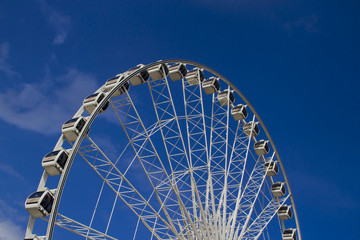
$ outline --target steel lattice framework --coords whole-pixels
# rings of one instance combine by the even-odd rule
[[[165,60],[143,66],[134,71],[125,73],[123,78],[109,91],[105,91],[103,85],[96,92],[105,92],[105,96],[98,104],[93,112],[87,116],[83,106],[75,113],[74,118],[83,116],[86,120],[85,126],[75,141],[67,141],[66,137],[62,134],[53,150],[63,147],[68,149],[69,156],[61,175],[54,181],[48,181],[48,173],[44,171],[37,190],[52,189],[55,195],[50,216],[44,217],[46,228],[36,226],[34,217],[30,215],[26,236],[27,239],[53,239],[55,225],[81,238],[92,239],[119,239],[123,236],[115,231],[119,220],[132,222],[134,233],[128,238],[171,239],[211,239],[215,240],[266,239],[280,239],[285,228],[296,229],[297,237],[301,239],[300,228],[291,189],[278,152],[266,128],[255,110],[239,90],[224,77],[206,66],[186,60]],[[96,198],[91,199],[92,211],[86,220],[76,214],[65,215],[60,213],[66,206],[59,207],[66,182],[73,163],[76,158],[83,159],[86,164],[86,170],[101,184]],[[163,71],[181,62],[189,70],[193,68],[203,71],[206,79],[214,77],[220,81],[221,90],[212,94],[205,94],[201,78],[195,85],[185,77],[176,81],[166,74],[160,79],[150,78],[139,86],[134,86],[117,97],[115,93],[124,87],[130,80],[143,72],[160,65]],[[107,134],[116,135],[114,142],[120,141],[112,153],[95,133],[89,132],[90,126],[102,133],[102,125],[105,120],[100,118],[98,125],[95,119],[108,101],[110,108],[105,114],[111,113],[109,125],[117,127]],[[232,118],[232,110],[238,104],[247,105],[249,115],[245,118],[237,121]],[[270,149],[267,154],[259,155],[254,151],[254,144],[262,139],[269,140]],[[278,212],[282,206],[292,206],[293,218],[289,220],[279,219]],[[286,193],[281,196],[274,196],[272,188],[275,182],[285,182]],[[226,104],[220,103],[218,95],[219,91],[227,93],[227,99],[233,93],[237,102]],[[265,163],[276,162],[281,170],[274,177],[267,174],[269,167]],[[109,208],[107,218],[99,224],[97,218],[102,208]],[[111,204],[102,204],[105,194],[111,194],[113,200]],[[256,123],[259,123],[260,134],[254,133]],[[244,131],[248,124],[252,124],[249,132]],[[86,188],[82,190],[88,191],[96,189]],[[65,188],[71,188],[70,182]],[[36,238],[35,234],[44,236]]]

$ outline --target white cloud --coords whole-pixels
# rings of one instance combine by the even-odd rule
[[[97,89],[96,79],[90,75],[73,68],[74,69],[68,69],[67,73],[61,76],[55,77],[50,76],[41,83],[28,84],[24,84],[20,87],[11,89],[7,89],[4,93],[0,93],[0,119],[1,119],[20,128],[33,131],[47,135],[60,132],[61,125],[73,115],[77,109],[81,106],[83,98],[89,95]]]
[[[19,74],[13,70],[9,63],[8,64],[7,60],[9,56],[9,44],[8,42],[4,42],[0,44],[0,70],[4,72],[8,77],[12,77],[20,75]]]
[[[24,203],[23,201],[19,202],[17,201],[18,199],[7,198],[7,200],[4,200],[0,199],[0,221],[3,221],[8,220],[14,222],[19,222],[23,223],[26,222],[28,215],[25,216],[24,213],[26,212],[24,209]],[[24,211],[18,211],[20,207]],[[10,202],[12,204],[7,204]]]
[[[16,240],[23,239],[23,238],[25,235],[25,231],[18,226],[13,222],[9,220],[0,220],[0,240]]]
[[[16,179],[21,181],[25,181],[25,180],[24,176],[17,172],[12,166],[5,164],[0,164],[0,171],[12,177],[16,178]]]
[[[23,238],[25,234],[25,229],[23,226],[26,221],[26,218],[16,209],[10,206],[5,201],[0,199],[0,240],[16,240],[23,239]]]
[[[70,26],[70,17],[65,15],[61,13],[53,7],[47,4],[45,0],[38,0],[41,6],[41,9],[48,22],[54,29],[56,33],[56,35],[53,41],[54,44],[60,44],[64,43],[65,40],[68,34],[68,33]]]

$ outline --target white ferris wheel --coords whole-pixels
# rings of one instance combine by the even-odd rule
[[[61,136],[53,149],[41,159],[44,171],[36,191],[26,199],[25,207],[30,214],[25,239],[149,239],[230,240],[253,239],[268,239],[301,240],[300,228],[293,197],[280,157],[270,136],[259,116],[244,96],[230,81],[210,68],[195,62],[184,60],[162,60],[151,64],[138,66],[107,80],[96,92],[85,98],[82,105],[72,118],[63,124]]]

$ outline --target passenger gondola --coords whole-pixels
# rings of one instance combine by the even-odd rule
[[[220,92],[217,97],[218,100],[221,106],[223,106],[232,105],[234,103],[235,99],[233,92],[228,90],[223,90],[225,91]]]
[[[203,82],[204,78],[204,74],[202,69],[198,68],[195,68],[191,70],[186,74],[186,79],[189,84],[190,85],[192,86],[197,85],[202,82]]]
[[[36,192],[30,195],[27,199],[25,203],[25,207],[28,212],[34,217],[38,218],[39,217],[44,217],[48,216],[51,212],[52,207],[54,199],[54,195],[50,190],[46,189],[46,190]]]
[[[169,66],[169,75],[172,81],[175,81],[183,79],[187,74],[187,70],[185,64],[181,63],[176,63],[176,64]]]
[[[279,170],[279,169],[277,165],[277,161],[267,161],[269,162],[265,162],[264,167],[264,171],[265,171],[267,176],[274,176],[278,174]]]
[[[285,187],[285,183],[281,182],[277,182],[273,184],[272,185],[271,190],[273,195],[275,196],[273,197],[281,197],[285,195],[286,191]]]
[[[291,219],[292,215],[291,207],[292,206],[284,205],[280,207],[278,211],[278,215],[281,220],[287,220]]]
[[[129,80],[132,85],[135,86],[145,83],[149,79],[149,75],[148,71],[144,69],[139,73],[134,76]],[[127,71],[128,72],[124,75],[128,76],[132,73],[144,67],[144,65],[142,64],[140,64],[135,67]]]
[[[249,122],[245,124],[244,123],[243,129],[244,133],[249,137],[251,135],[252,137],[257,136],[260,132],[260,130],[258,126],[258,122],[253,123],[253,121],[251,121]]]
[[[235,120],[237,121],[245,119],[248,115],[246,108],[246,105],[240,104],[232,108],[231,113],[234,119]]]
[[[284,230],[284,231],[282,235],[283,240],[297,240],[296,229],[288,229]]]
[[[217,92],[221,89],[220,88],[219,78],[214,77],[210,77],[209,79],[203,81],[203,82],[202,86],[206,94],[212,94]]]
[[[124,75],[123,74],[119,74],[114,77],[107,80],[104,87],[104,91],[108,92],[112,90],[120,81],[124,79]],[[129,90],[130,86],[129,82],[125,82],[125,84],[116,91],[112,96],[113,97],[119,96],[123,94]]]
[[[68,157],[68,151],[62,148],[58,149],[60,150],[56,150],[49,153],[45,155],[42,161],[42,166],[47,173],[52,176],[58,175],[61,174],[67,161]]]
[[[83,102],[84,109],[91,115],[92,113],[95,109],[101,102],[104,98],[105,97],[105,93],[101,92],[97,92],[85,98]],[[102,108],[100,111],[100,113],[106,111],[109,106],[109,105],[108,101]]]
[[[66,139],[71,142],[76,141],[77,138],[81,132],[86,122],[85,118],[81,116],[81,117],[74,118],[67,121],[63,124],[62,128],[62,132]]]
[[[169,67],[168,69],[167,64],[159,64],[149,68],[148,71],[148,72],[150,76],[153,80],[159,80],[166,77],[169,73]]]
[[[254,144],[254,149],[256,154],[260,156],[263,155],[264,155],[268,153],[270,149],[269,150],[269,146],[268,142],[270,141],[260,140]]]

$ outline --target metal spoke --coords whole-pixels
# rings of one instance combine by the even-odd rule
[[[142,221],[147,228],[152,232],[151,223],[158,217],[166,226],[171,227],[157,212],[153,207],[139,192],[124,175],[111,161],[101,150],[95,143],[92,139],[88,137],[90,144],[82,147],[79,150],[79,154],[90,166],[106,183],[117,195]],[[110,168],[111,170],[108,175],[104,175],[108,172],[105,170],[104,172],[104,167]],[[161,239],[156,232],[154,235],[159,239]],[[110,178],[106,176],[112,176]]]
[[[165,119],[174,119],[175,124],[168,125],[161,129],[161,134],[164,141],[164,145],[172,173],[172,178],[174,178],[175,171],[180,171],[189,170],[190,175],[192,176],[192,168],[191,168],[183,137],[181,131],[171,93],[166,76],[164,79],[153,81],[149,81],[148,84],[152,99],[158,123],[162,122]],[[175,185],[176,189],[180,193],[175,195],[177,195],[179,203],[178,202],[180,208],[184,207],[183,209],[179,209],[185,222],[189,224],[197,238],[201,238],[195,227],[193,217],[191,217],[190,209],[185,205],[181,198],[182,189]],[[196,209],[197,204],[194,191],[192,191],[192,216],[197,216]],[[194,184],[193,177],[189,177],[191,178],[192,189],[195,189]],[[186,160],[187,166],[183,165]]]
[[[194,209],[194,216],[199,216],[196,212],[197,206],[200,210],[199,223],[205,231],[204,237],[209,239],[213,237],[210,228],[212,229],[208,222],[208,215],[205,209],[204,212],[203,200],[201,198],[206,189],[206,181],[203,176],[208,172],[207,164],[208,164],[207,160],[208,152],[206,131],[202,95],[200,80],[198,85],[192,86],[186,81],[183,79],[182,81],[185,110],[185,114],[188,148],[191,185]],[[197,175],[197,180],[193,177]],[[201,190],[202,194],[199,193]]]
[[[277,200],[276,199],[272,199],[263,210],[246,230],[244,230],[244,233],[242,237],[240,235],[239,239],[258,239],[261,235],[269,223],[275,216],[280,207],[286,202],[289,197],[289,193],[287,195]]]
[[[74,220],[59,213],[58,213],[56,218],[55,225],[81,236],[86,238],[87,239],[95,240],[102,239],[108,239],[117,240],[117,238],[115,238],[99,231],[94,229]],[[43,220],[48,221],[48,219],[44,218],[42,218]]]

